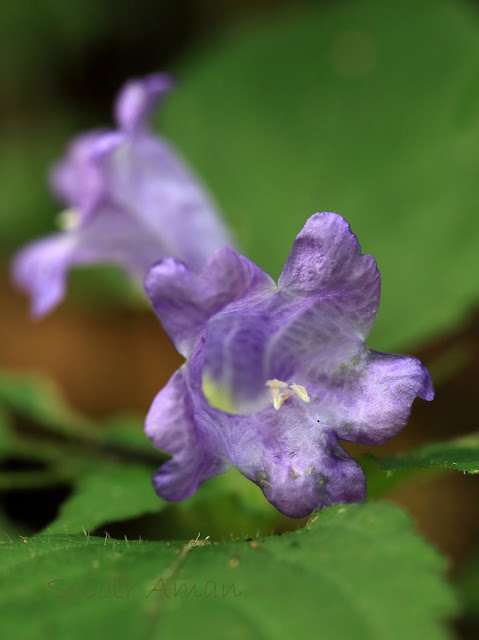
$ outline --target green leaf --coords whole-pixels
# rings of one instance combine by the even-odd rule
[[[178,91],[165,103],[165,121],[161,127],[200,172],[238,236],[243,251],[275,277],[279,275],[293,241],[308,216],[319,210],[335,210],[349,220],[365,252],[375,255],[382,275],[382,303],[370,342],[380,350],[397,350],[444,332],[461,320],[479,297],[479,218],[476,212],[479,195],[476,160],[479,143],[479,30],[475,6],[451,0],[392,0],[361,0],[354,2],[301,6],[208,42],[203,52],[197,51],[183,63]]]
[[[61,505],[59,516],[47,529],[50,533],[79,533],[92,530],[104,524],[132,518],[149,513],[157,513],[165,506],[165,502],[161,500],[154,491],[151,483],[152,475],[152,469],[143,466],[131,465],[98,465],[82,475],[77,481],[76,487],[72,495]]]
[[[466,561],[459,574],[457,581],[461,597],[462,609],[462,613],[468,617],[479,618],[479,555],[475,554]]]
[[[473,474],[479,473],[479,432],[450,441],[437,443],[418,448],[401,455],[390,458],[375,458],[376,464],[390,475],[399,471],[419,469],[451,469]]]
[[[20,530],[18,523],[14,523],[10,517],[6,513],[3,505],[0,505],[0,545],[8,541],[12,542],[15,538],[17,541],[20,534],[26,532]]]
[[[0,545],[2,584],[9,586],[0,591],[3,630],[18,638],[47,638],[64,635],[73,640],[100,633],[120,639],[161,637],[182,638],[254,638],[260,640],[320,637],[324,640],[402,640],[406,637],[413,639],[443,640],[450,637],[442,625],[443,620],[455,612],[455,603],[451,591],[442,578],[444,560],[414,532],[409,519],[399,508],[387,504],[371,504],[331,507],[316,515],[304,529],[283,536],[237,542],[210,544],[202,540],[185,543],[122,541],[81,536],[46,536]]]
[[[0,438],[10,437],[5,451],[10,455],[27,459],[39,460],[47,464],[44,469],[7,472],[0,472],[0,490],[12,490],[62,484],[73,484],[73,492],[61,506],[58,518],[46,528],[54,532],[80,533],[84,529],[89,531],[108,523],[132,518],[149,513],[158,513],[165,504],[154,492],[151,482],[154,471],[167,457],[155,450],[143,432],[143,421],[133,417],[121,416],[99,423],[84,417],[69,406],[51,381],[39,375],[16,375],[3,372],[0,376]],[[29,429],[19,437],[9,432],[3,425],[3,417],[8,411],[32,422]]]
[[[4,371],[0,371],[0,407],[35,421],[37,425],[42,426],[49,430],[63,435],[83,433],[88,432],[92,427],[91,423],[67,405],[56,385],[50,379],[40,374],[17,374]]]
[[[16,374],[0,370],[0,408],[33,421],[37,427],[44,429],[51,434],[55,434],[101,448],[109,448],[116,452],[131,456],[137,455],[149,459],[150,463],[159,463],[166,458],[157,452],[144,434],[142,417],[128,415],[118,416],[101,422],[87,418],[69,406],[52,380],[41,374]]]
[[[36,113],[36,121],[16,122],[2,130],[0,137],[2,152],[0,156],[0,180],[4,186],[3,198],[8,204],[8,210],[0,219],[0,248],[3,254],[39,234],[54,231],[55,219],[60,210],[60,206],[49,193],[47,181],[47,172],[51,164],[56,161],[69,137],[75,132],[68,114],[56,111],[53,116]],[[0,51],[3,44],[0,39]]]

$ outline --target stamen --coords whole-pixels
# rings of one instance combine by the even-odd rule
[[[276,410],[278,410],[282,405],[291,395],[290,391],[286,390],[283,394],[277,391],[275,392],[277,393],[273,393],[273,405]]]
[[[278,393],[277,391],[275,395],[273,392],[273,405],[275,410],[279,410],[283,403],[284,402],[282,394]]]
[[[270,389],[275,410],[279,410],[282,405],[291,395],[290,389],[296,393],[301,400],[308,403],[310,402],[310,397],[304,386],[295,384],[296,383],[291,384],[288,390],[288,383],[275,379],[266,381],[265,385]]]
[[[287,398],[290,396],[290,392],[287,388],[288,384],[284,382],[277,379],[274,379],[266,381],[265,386],[269,387],[272,395],[273,405],[276,410],[280,410],[279,409]],[[283,394],[279,389],[287,389]]]
[[[60,228],[64,231],[73,231],[79,227],[81,218],[79,210],[73,209],[66,209],[62,211],[58,214],[57,221]]]
[[[294,383],[290,385],[290,387],[300,398],[302,400],[307,403],[309,403],[310,402],[310,398],[308,393],[305,387]]]
[[[288,383],[281,381],[277,379],[273,379],[271,380],[267,380],[265,384],[265,386],[269,387],[271,389],[277,389],[277,390],[288,387]]]

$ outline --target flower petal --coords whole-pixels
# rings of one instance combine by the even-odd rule
[[[32,244],[22,252],[14,268],[15,280],[35,297],[33,304],[36,315],[42,315],[64,296],[66,273],[70,266],[81,264],[120,264],[134,277],[143,280],[148,267],[166,256],[174,256],[196,270],[201,270],[209,257],[218,249],[233,244],[231,237],[204,188],[171,147],[147,128],[147,119],[161,98],[171,87],[171,78],[162,74],[153,74],[144,78],[132,80],[123,87],[116,101],[116,114],[120,129],[116,131],[100,130],[88,132],[76,137],[69,146],[64,157],[52,170],[50,177],[52,188],[71,212],[70,220],[76,220],[75,228],[70,228],[68,236],[58,235]],[[31,263],[41,267],[39,273],[32,273]]]
[[[240,414],[253,412],[263,407],[266,403],[271,404],[270,392],[265,385],[267,380],[281,375],[269,375],[265,355],[265,348],[273,331],[271,318],[264,314],[240,314],[237,309],[237,313],[217,313],[206,325],[205,358],[202,381],[203,391],[212,405],[227,411]]]
[[[299,299],[282,312],[281,321],[277,323],[278,328],[275,333],[271,333],[265,356],[267,360],[285,379],[293,377],[305,379],[310,383],[315,384],[327,377],[334,376],[349,367],[351,362],[363,348],[363,342],[355,328],[344,314],[328,300],[315,299],[303,300]]]
[[[141,132],[134,136],[129,136],[98,159],[107,187],[107,198],[110,203],[121,207],[141,223],[148,226],[151,236],[161,239],[166,252],[156,256],[157,260],[167,256],[177,257],[195,270],[201,270],[209,256],[217,249],[234,244],[232,238],[204,187],[172,148],[163,140],[147,132]]]
[[[49,177],[52,190],[66,207],[78,210],[82,215],[82,220],[90,218],[92,214],[100,203],[106,192],[106,183],[100,168],[94,158],[94,151],[103,138],[108,135],[105,131],[97,130],[76,136],[69,145],[63,158],[51,168]]]
[[[318,414],[324,422],[334,429],[339,438],[349,441],[371,445],[382,444],[398,433],[406,424],[409,417],[414,399],[419,397],[425,400],[432,400],[434,396],[432,382],[428,371],[418,359],[412,357],[380,353],[365,349],[360,357],[360,362],[335,379],[330,379],[320,392],[321,396]]]
[[[187,357],[199,339],[208,319],[227,305],[246,296],[261,296],[275,289],[275,282],[253,263],[230,248],[219,249],[210,259],[201,274],[196,274],[178,260],[168,258],[153,266],[149,271],[145,280],[145,290],[163,326],[180,353]]]
[[[322,422],[334,428],[340,438],[366,444],[381,444],[397,434],[407,423],[415,396],[431,401],[434,396],[429,373],[419,360],[406,356],[382,354],[368,349],[350,322],[349,318],[327,300],[300,301],[289,313],[284,315],[278,329],[270,333],[269,341],[262,353],[270,368],[269,376],[294,381],[305,386]],[[254,373],[249,371],[250,378],[254,380]],[[274,362],[274,376],[271,367]]]
[[[75,246],[75,239],[71,234],[63,233],[58,233],[26,246],[17,253],[12,264],[12,274],[15,284],[21,289],[28,291],[31,296],[31,314],[35,317],[41,317],[58,304],[64,297],[66,285],[66,270]]]
[[[93,264],[116,264],[124,268],[132,276],[141,279],[148,266],[154,262],[160,250],[158,242],[152,239],[147,229],[138,224],[120,210],[104,209],[101,216],[95,217],[84,226],[76,230],[52,235],[28,245],[19,251],[15,257],[12,267],[13,280],[18,287],[29,292],[32,298],[32,314],[37,317],[44,315],[63,299],[65,293],[67,275],[71,266]]]
[[[429,373],[419,360],[407,356],[389,355],[369,350],[346,317],[325,299],[301,304],[285,318],[280,329],[272,335],[265,353],[265,359],[274,364],[285,380],[293,379],[307,388],[320,420],[334,429],[340,438],[365,444],[381,444],[397,434],[407,423],[415,396],[430,401],[434,396]]]
[[[233,413],[251,413],[259,410],[272,399],[265,388],[266,381],[274,379],[296,383],[301,380],[306,389],[335,377],[348,368],[362,350],[364,344],[347,317],[327,300],[303,299],[275,291],[258,298],[243,298],[213,316],[207,324],[205,347],[206,351],[203,374],[212,393],[208,396],[213,405]],[[221,401],[216,405],[215,398]]]
[[[279,281],[279,288],[299,297],[327,299],[330,303],[337,306],[349,319],[363,338],[369,334],[379,305],[380,279],[375,260],[369,255],[362,255],[357,239],[351,231],[348,223],[340,215],[329,212],[322,212],[312,215],[296,239]]]
[[[386,441],[404,426],[416,395],[430,401],[434,395],[429,375],[418,359],[371,352],[363,342],[378,307],[379,277],[373,258],[360,255],[360,249],[346,222],[336,214],[315,214],[299,235],[282,276],[279,288],[257,267],[228,248],[216,253],[200,276],[175,260],[166,260],[153,267],[146,278],[146,290],[167,331],[188,360],[184,367],[188,381],[189,407],[204,450],[210,452],[212,462],[203,479],[217,473],[225,459],[261,488],[267,499],[286,515],[300,517],[331,504],[361,501],[367,496],[363,470],[343,451],[338,438],[375,445]]]
[[[123,86],[117,97],[115,105],[115,117],[118,124],[119,128],[127,132],[134,132],[145,126],[150,115],[157,108],[159,101],[173,88],[173,80],[169,75],[157,73],[145,76],[145,77],[132,79]]]
[[[184,369],[179,369],[156,397],[146,417],[145,432],[156,447],[173,457],[163,464],[154,476],[153,482],[155,489],[159,496],[168,501],[179,501],[189,497],[195,493],[200,483],[213,476],[226,471],[230,466],[225,460],[213,454],[214,449],[205,450],[193,416],[193,407],[184,376]]]
[[[317,421],[314,408],[296,396],[292,396],[276,411],[273,407],[251,416],[241,416],[216,413],[217,419],[221,424],[221,434],[228,434],[223,444],[228,458],[242,473],[261,488],[265,496],[279,511],[291,517],[302,517],[317,509],[340,502],[344,503],[362,501],[366,495],[365,478],[361,468],[342,449],[332,429]]]
[[[339,503],[352,503],[364,501],[366,497],[366,478],[361,468],[340,446],[334,433],[329,430],[322,433],[319,447],[312,442],[304,449],[303,466],[298,469],[296,463],[286,459],[280,462],[270,455],[265,462],[264,472],[257,477],[257,483],[262,489],[265,496],[278,510],[290,517],[297,518],[306,516],[316,510]]]
[[[167,253],[157,255],[157,261],[165,256],[177,257],[195,270],[201,269],[209,256],[221,247],[234,245],[232,239],[206,190],[180,157],[165,140],[152,134],[145,125],[147,119],[160,100],[172,87],[172,79],[164,74],[155,74],[142,78],[131,80],[121,90],[116,102],[116,117],[119,125],[124,134],[124,141],[108,153],[102,153],[102,169],[107,181],[111,201],[119,204],[149,227],[152,235],[161,238]]]

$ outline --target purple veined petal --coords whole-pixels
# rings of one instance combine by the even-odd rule
[[[157,73],[149,75],[142,78],[136,78],[129,81],[123,86],[116,99],[115,106],[115,118],[120,129],[133,134],[147,125],[147,120],[153,111],[157,108],[159,103],[166,93],[172,89],[174,84],[170,75]]]
[[[121,210],[107,209],[85,226],[71,231],[55,234],[33,242],[19,251],[14,259],[12,267],[13,280],[19,288],[30,293],[32,301],[32,315],[39,317],[45,314],[63,299],[65,292],[68,272],[71,267],[79,265],[108,264],[115,264],[125,269],[132,277],[140,280],[150,264],[154,262],[162,248],[157,239],[152,239],[148,229],[138,224]]]
[[[194,273],[178,260],[169,258],[153,266],[149,271],[145,280],[145,290],[163,326],[179,352],[187,357],[204,329],[208,319],[227,305],[244,296],[255,296],[264,295],[276,288],[275,282],[253,263],[230,248],[219,249],[210,259],[201,274]]]
[[[304,379],[309,387],[340,373],[349,366],[363,348],[363,343],[354,329],[335,306],[324,300],[296,299],[281,292],[274,292],[260,298],[241,300],[213,316],[206,325],[205,356],[203,373],[212,392],[210,396],[214,405],[215,393],[226,400],[225,405],[215,404],[220,407],[230,406],[229,411],[241,414],[260,410],[270,398],[270,394],[265,387],[266,381],[276,379],[293,383]]]
[[[366,348],[353,367],[323,387],[320,409],[321,420],[333,427],[339,438],[349,441],[371,445],[382,444],[398,433],[406,424],[410,415],[413,401],[417,397],[430,401],[435,397],[430,375],[422,363],[417,359],[412,357],[379,353]]]
[[[122,144],[128,141],[127,135],[121,131],[110,131],[112,132],[107,132],[95,139],[91,145],[89,154],[86,160],[93,163],[98,169],[102,169],[101,164],[104,157],[107,156]]]
[[[193,405],[184,376],[184,372],[180,368],[156,397],[148,413],[145,424],[145,433],[157,448],[173,457],[160,467],[153,479],[155,489],[159,496],[168,501],[179,501],[192,496],[203,481],[228,470],[231,465],[224,459],[212,454],[212,448],[207,448],[195,423]]]
[[[75,209],[80,212],[82,221],[90,218],[92,214],[105,196],[106,190],[106,185],[104,177],[98,163],[93,160],[95,147],[109,134],[103,130],[97,130],[76,136],[69,145],[63,158],[53,166],[49,174],[49,180],[52,190],[65,207]]]
[[[270,393],[265,384],[268,379],[279,377],[279,375],[270,375],[266,368],[265,351],[269,336],[274,330],[271,318],[264,314],[218,313],[206,324],[205,341],[205,358],[202,373],[202,384],[203,392],[212,405],[234,414],[245,414],[258,411],[265,406],[271,404]]]
[[[380,284],[380,276],[374,259],[369,255],[363,255],[357,240],[346,220],[337,214],[329,212],[322,212],[312,215],[296,239],[279,281],[280,289],[288,291],[293,295],[328,299],[331,303],[336,305],[349,319],[364,339],[371,330],[379,306]]]
[[[311,299],[300,299],[284,310],[276,332],[270,336],[265,355],[271,372],[273,365],[282,377],[298,376],[315,384],[321,380],[341,373],[348,368],[363,348],[363,341],[346,315],[328,300],[309,298]]]
[[[306,516],[314,511],[331,505],[361,502],[366,499],[366,478],[361,468],[340,446],[333,432],[326,430],[321,434],[319,446],[312,442],[306,448],[309,458],[305,456],[300,472],[295,461],[285,459],[280,462],[272,456],[265,458],[264,471],[256,475],[256,482],[262,489],[265,496],[278,510],[289,517],[298,518]]]
[[[72,235],[65,233],[59,233],[50,236],[26,246],[17,253],[12,264],[12,273],[14,282],[20,289],[28,291],[31,296],[31,312],[34,317],[41,317],[62,300],[65,294],[66,284],[66,268],[75,246],[75,239]]]
[[[171,87],[171,79],[163,74],[153,74],[144,78],[132,80],[124,86],[117,100],[117,118],[121,128],[116,131],[102,130],[92,131],[76,137],[69,146],[64,157],[53,169],[50,176],[52,188],[69,210],[74,210],[77,225],[69,230],[68,241],[61,234],[27,246],[13,272],[23,274],[15,278],[21,286],[35,296],[33,306],[39,316],[51,308],[64,296],[67,271],[72,266],[84,264],[114,264],[124,268],[133,277],[142,281],[151,265],[168,256],[177,258],[199,273],[213,252],[235,243],[205,189],[170,145],[148,129],[146,120],[161,98]],[[21,265],[25,258],[36,263],[40,274],[25,273]]]
[[[419,360],[406,356],[382,354],[368,349],[349,321],[349,315],[345,316],[327,300],[298,303],[297,308],[284,318],[281,327],[271,338],[265,352],[265,359],[276,366],[279,374],[275,376],[300,381],[312,395],[314,390],[318,416],[324,423],[334,428],[340,438],[366,444],[381,444],[397,434],[407,423],[414,398],[433,400],[432,383],[428,372]]]
[[[266,498],[280,511],[287,516],[297,518],[305,516],[317,509],[339,503],[359,502],[366,498],[366,483],[364,473],[358,464],[342,449],[334,432],[323,424],[318,423],[314,408],[292,395],[278,411],[271,407],[251,416],[230,415],[217,411],[210,415],[210,422],[220,422],[226,455],[239,471],[261,488]],[[199,424],[203,424],[204,416],[199,410],[196,415]]]
[[[206,452],[215,452],[216,460],[227,460],[261,488],[267,499],[286,515],[300,517],[331,504],[361,501],[366,497],[366,481],[361,469],[342,449],[338,439],[377,445],[395,435],[405,425],[415,396],[431,400],[434,394],[428,372],[417,359],[371,352],[363,342],[377,309],[379,278],[373,258],[360,255],[360,249],[346,222],[334,214],[315,214],[298,237],[278,288],[260,269],[231,250],[219,251],[200,275],[174,260],[166,260],[151,269],[145,287],[161,320],[181,352],[189,358],[184,367],[194,422]],[[218,473],[212,465],[203,480]]]
[[[109,153],[103,153],[100,161],[103,177],[107,185],[108,199],[150,228],[152,236],[160,237],[169,249],[166,253],[157,255],[157,259],[169,256],[178,258],[194,270],[201,270],[209,256],[216,250],[225,246],[233,246],[234,242],[210,197],[196,176],[189,170],[176,152],[163,140],[147,132],[141,132],[127,137]]]
[[[221,247],[234,245],[233,239],[205,188],[174,149],[168,143],[141,124],[141,118],[146,118],[172,84],[172,79],[164,74],[155,74],[132,80],[125,85],[117,100],[117,110],[123,114],[120,118],[121,130],[107,133],[92,140],[87,154],[84,150],[81,156],[83,174],[97,179],[102,188],[93,189],[88,203],[96,206],[96,211],[89,205],[88,214],[83,210],[84,218],[101,214],[103,204],[120,207],[141,223],[149,227],[151,236],[159,239],[164,250],[156,255],[156,260],[169,256],[176,257],[195,270],[201,270],[209,256]],[[82,191],[85,202],[91,186],[86,183]],[[73,166],[79,176],[78,162]]]
[[[195,392],[194,414],[196,423],[203,433],[209,435],[210,441],[216,444],[224,457],[230,461],[244,475],[260,487],[268,500],[281,512],[291,517],[302,517],[317,509],[341,502],[345,503],[363,501],[366,496],[366,483],[363,471],[342,449],[332,429],[318,420],[316,407],[293,392],[279,409],[275,411],[271,398],[268,406],[258,412],[241,415],[228,413],[212,407]],[[200,386],[206,351],[199,348],[185,366],[196,389]]]

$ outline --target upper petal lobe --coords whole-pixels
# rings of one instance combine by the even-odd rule
[[[330,212],[320,212],[310,217],[295,241],[279,281],[280,288],[304,297],[322,298],[337,306],[343,315],[347,316],[363,338],[367,337],[372,327],[379,305],[380,279],[375,260],[369,255],[363,255],[356,237],[351,231],[348,223],[340,215]]]
[[[172,259],[167,259],[153,266],[149,271],[145,280],[145,290],[166,331],[180,353],[188,357],[197,342],[209,319],[228,305],[245,297],[264,295],[275,288],[274,282],[258,267],[246,258],[237,254],[233,249],[225,248],[214,253],[201,274],[195,273],[179,261]]]

